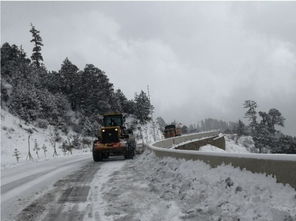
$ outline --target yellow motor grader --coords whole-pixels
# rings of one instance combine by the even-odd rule
[[[98,137],[98,139],[94,141],[93,146],[93,160],[97,162],[98,161],[109,158],[109,156],[123,155],[125,159],[133,159],[135,154],[136,144],[134,136],[132,134],[132,130],[127,130],[124,126],[124,119],[123,114],[119,113],[111,113],[103,115],[103,126],[100,130]]]

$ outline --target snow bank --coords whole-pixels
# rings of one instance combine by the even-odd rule
[[[217,147],[210,145],[209,144],[204,146],[200,147],[199,152],[212,152],[231,153],[238,153],[236,154],[243,153],[250,153],[249,148],[248,149],[245,145],[245,143],[250,143],[249,137],[241,137],[238,141],[238,143],[235,143],[235,141],[225,136],[225,150],[223,150]]]
[[[296,191],[288,185],[278,184],[274,178],[260,174],[256,174],[230,166],[221,165],[216,168],[211,168],[206,164],[200,161],[187,161],[180,159],[167,158],[159,159],[152,153],[146,152],[136,160],[134,167],[142,173],[143,179],[148,183],[150,190],[146,193],[149,195],[150,191],[155,192],[160,197],[159,201],[164,200],[176,203],[180,209],[178,216],[180,220],[281,220],[296,220]],[[142,196],[141,200],[145,200],[146,196]]]
[[[234,140],[227,136],[225,136],[226,146],[225,150],[226,152],[235,153],[248,153],[252,152],[252,149],[254,149],[254,141],[253,143],[252,137],[248,136],[243,136],[238,139],[236,144],[235,140]]]
[[[209,145],[207,145],[200,147],[199,152],[225,152],[225,151],[219,148],[208,144]]]

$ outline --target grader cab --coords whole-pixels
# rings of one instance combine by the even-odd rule
[[[98,137],[98,139],[94,142],[93,147],[93,161],[100,161],[109,158],[109,156],[123,155],[127,159],[132,159],[135,154],[136,143],[134,138],[132,134],[127,131],[124,125],[124,116],[120,113],[111,113],[103,115],[103,126],[100,130]]]

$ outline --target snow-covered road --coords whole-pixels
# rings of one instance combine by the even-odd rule
[[[90,186],[88,185],[92,180],[94,176],[101,167],[101,163],[93,163],[90,153],[63,158],[58,158],[48,161],[34,162],[13,168],[6,169],[1,171],[1,208],[2,212],[1,216],[1,220],[5,221],[18,219],[21,220],[39,220],[41,215],[46,211],[48,212],[45,220],[58,220],[59,213],[56,213],[55,209],[48,209],[49,205],[56,203],[55,199],[66,202],[69,196],[72,200],[73,196],[68,194],[69,190],[72,193],[78,192],[79,199],[85,199],[88,197]],[[112,173],[113,164],[121,166],[124,161],[119,165],[116,159],[104,164],[110,167],[110,173]],[[55,217],[52,217],[51,215],[54,210]],[[105,170],[103,174],[106,176],[108,175]],[[17,218],[15,217],[19,214]],[[65,220],[64,218],[60,220]]]
[[[228,166],[222,165],[216,168],[211,168],[205,163],[198,161],[189,161],[166,158],[160,159],[148,151],[147,151],[133,160],[125,160],[121,157],[114,157],[102,162],[93,162],[89,153],[85,155],[56,159],[49,162],[40,162],[11,169],[6,169],[2,175],[2,220],[31,221],[79,221],[167,221],[198,220],[208,221],[221,220],[229,220],[292,221],[296,220],[296,194],[295,189],[276,182],[274,178],[260,174],[256,174]]]

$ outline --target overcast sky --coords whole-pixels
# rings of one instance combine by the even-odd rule
[[[267,111],[271,108],[278,108],[286,119],[286,127],[283,131],[296,136],[296,2],[99,2],[1,2],[1,41],[23,46],[29,56],[32,50],[30,27],[31,21],[40,31],[44,45],[42,52],[46,67],[50,70],[59,70],[62,62],[67,57],[82,70],[86,64],[93,64],[106,72],[114,86],[121,89],[129,98],[133,98],[135,93],[150,87],[151,99],[155,109],[155,116],[161,116],[168,122],[176,120],[185,124],[196,123],[202,119],[209,117],[230,121],[242,120],[245,111],[242,107],[244,100],[251,99],[258,102],[258,110]]]

